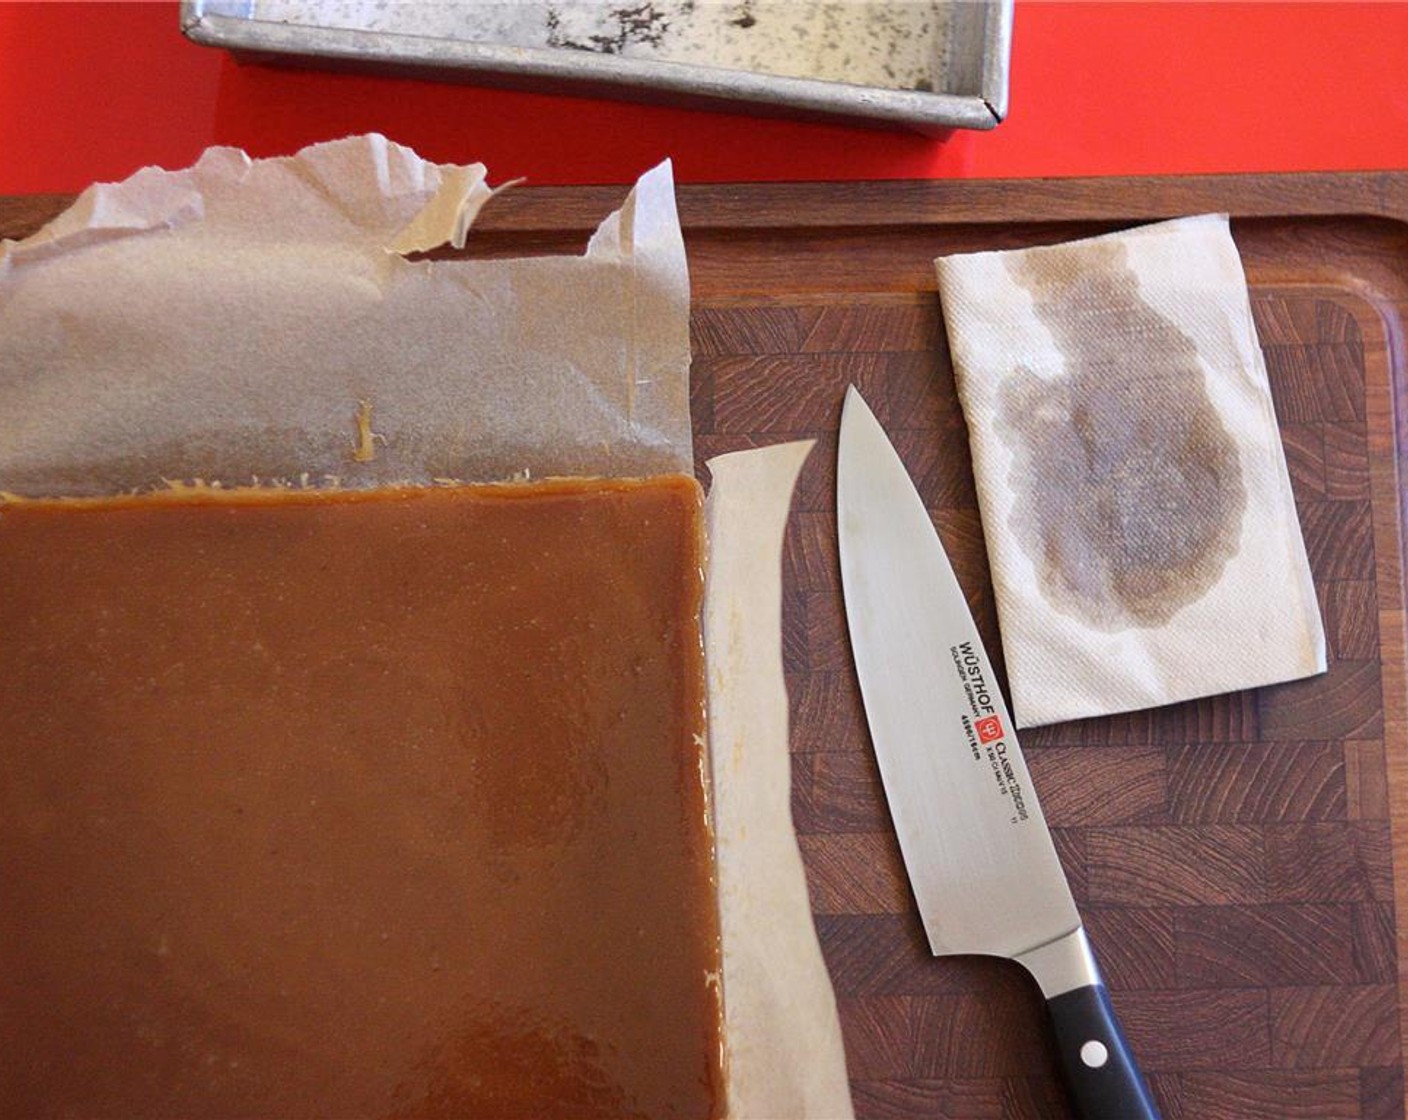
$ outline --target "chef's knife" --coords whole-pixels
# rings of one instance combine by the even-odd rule
[[[911,886],[934,954],[989,954],[1016,960],[1035,977],[1047,1001],[1066,1079],[1080,1114],[1089,1118],[1157,1118],[1156,1108],[1120,1029],[1056,853],[992,668],[956,577],[920,496],[884,431],[855,388],[846,395],[840,430],[837,491],[838,531],[846,614],[868,723]]]

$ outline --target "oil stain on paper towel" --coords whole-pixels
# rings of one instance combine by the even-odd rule
[[[1236,445],[1208,395],[1195,341],[1142,299],[1123,244],[1107,240],[1009,259],[1008,270],[1033,298],[1035,312],[1054,338],[1065,362],[1061,377],[1043,378],[1021,367],[1002,387],[998,400],[999,430],[1015,452],[1013,531],[1039,573],[1043,594],[1055,608],[1105,632],[1160,626],[1211,589],[1238,548],[1246,497]]]

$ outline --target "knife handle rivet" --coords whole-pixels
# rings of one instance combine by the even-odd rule
[[[1088,1040],[1080,1048],[1080,1058],[1084,1065],[1092,1069],[1098,1069],[1105,1065],[1109,1056],[1106,1046],[1097,1040]]]

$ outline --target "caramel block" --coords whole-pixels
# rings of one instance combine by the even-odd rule
[[[317,494],[248,492],[0,506],[0,1116],[716,1117],[723,1109],[718,923],[705,785],[701,498],[691,478]]]

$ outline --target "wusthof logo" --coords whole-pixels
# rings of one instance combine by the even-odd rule
[[[1000,718],[996,716],[990,716],[979,720],[975,724],[975,729],[978,735],[980,743],[985,744],[1001,739],[1003,735],[1003,730]]]

